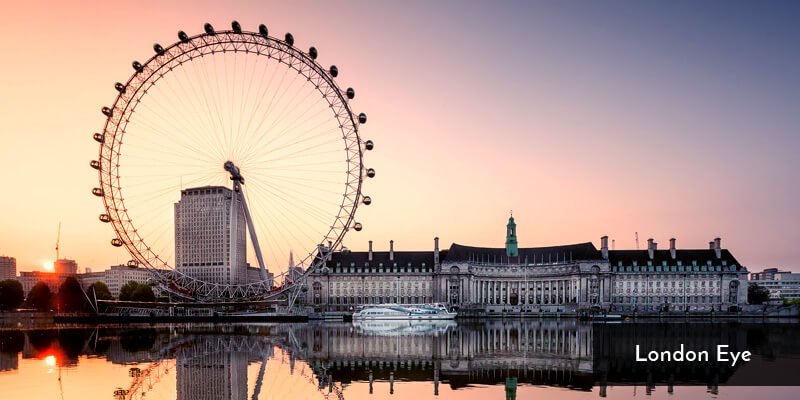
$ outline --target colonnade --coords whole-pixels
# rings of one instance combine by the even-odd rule
[[[529,280],[522,281],[516,280],[478,279],[474,282],[474,295],[473,302],[483,304],[507,304],[520,305],[531,304],[535,305],[554,304],[567,304],[579,302],[578,296],[588,291],[586,287],[581,288],[581,280],[577,278],[563,279]]]

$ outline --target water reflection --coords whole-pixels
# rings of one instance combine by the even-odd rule
[[[679,335],[685,340],[714,341],[713,336],[730,337],[769,359],[788,348],[796,352],[797,325],[786,326],[777,332],[757,325],[745,328],[716,325],[708,331],[685,325],[655,325],[644,327],[625,324],[598,331],[588,323],[574,320],[491,320],[478,323],[458,323],[451,321],[417,322],[376,322],[301,324],[169,325],[130,327],[100,326],[67,328],[63,327],[0,330],[0,385],[5,374],[20,370],[20,359],[51,360],[54,367],[82,371],[83,365],[94,359],[102,359],[127,371],[99,398],[142,399],[150,393],[181,399],[237,399],[280,398],[280,393],[300,398],[344,398],[346,388],[363,385],[364,394],[351,391],[356,398],[369,398],[381,388],[382,393],[395,394],[396,386],[414,382],[424,385],[413,387],[423,396],[440,395],[443,384],[449,391],[486,390],[485,386],[502,388],[507,398],[515,398],[519,387],[532,385],[564,388],[606,397],[608,385],[622,384],[628,377],[641,375],[647,382],[648,394],[659,379],[659,372],[670,379],[670,390],[680,376],[661,369],[649,370],[603,358],[598,362],[595,352],[613,353],[626,351],[630,340],[651,340]],[[734,375],[734,370],[714,371],[703,365],[704,370],[684,371],[684,375],[702,381],[704,373],[711,374],[718,384]]]

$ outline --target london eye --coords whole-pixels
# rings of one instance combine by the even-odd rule
[[[164,46],[156,43],[148,60],[132,62],[133,73],[127,81],[114,84],[118,95],[112,104],[101,109],[106,118],[104,129],[92,136],[100,145],[98,158],[89,164],[98,171],[100,185],[91,192],[102,199],[105,210],[98,218],[113,227],[112,246],[125,248],[131,257],[128,266],[148,269],[162,289],[179,298],[203,301],[271,299],[304,289],[304,277],[321,266],[332,251],[341,250],[346,232],[363,228],[355,219],[356,208],[373,200],[361,192],[363,181],[376,173],[363,165],[364,151],[373,149],[373,141],[360,139],[359,128],[368,121],[366,114],[352,111],[355,90],[338,86],[336,65],[322,66],[318,49],[299,50],[290,32],[280,38],[272,36],[264,24],[255,31],[246,31],[235,20],[229,30],[218,30],[206,23],[203,32],[192,36],[180,30],[177,42]],[[224,227],[224,231],[196,229],[196,225]],[[188,197],[195,194],[205,195],[203,202]]]

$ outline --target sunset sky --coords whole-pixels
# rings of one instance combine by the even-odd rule
[[[642,244],[651,236],[663,247],[675,236],[679,248],[705,248],[715,236],[751,271],[773,266],[800,271],[800,128],[800,4],[793,2],[487,2],[259,2],[190,1],[4,2],[0,43],[0,178],[0,255],[16,256],[19,270],[39,269],[53,257],[58,225],[61,220],[61,255],[77,260],[81,269],[101,270],[130,258],[124,250],[111,247],[112,228],[98,221],[103,203],[89,193],[98,176],[88,165],[99,149],[90,134],[102,130],[104,118],[99,109],[115,100],[113,84],[131,76],[131,61],[150,58],[155,41],[167,45],[177,40],[176,32],[201,33],[205,21],[225,30],[235,18],[249,31],[264,22],[276,36],[291,31],[299,48],[318,47],[322,65],[338,65],[338,84],[358,90],[353,108],[370,116],[360,133],[377,144],[364,162],[378,174],[363,187],[374,203],[357,211],[365,230],[349,233],[344,242],[352,249],[363,250],[371,238],[380,251],[394,238],[396,250],[429,250],[437,235],[445,248],[451,243],[502,247],[509,210],[513,209],[521,246],[528,247],[591,241],[597,245],[604,234],[615,240],[617,249],[633,248],[637,230]]]

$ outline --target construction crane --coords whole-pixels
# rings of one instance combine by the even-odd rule
[[[56,260],[58,260],[60,259],[59,252],[60,234],[61,228],[61,222],[59,222],[57,238],[56,244],[55,248],[57,257]]]
[[[638,232],[635,232],[635,239],[636,249],[639,250],[639,239]]]

